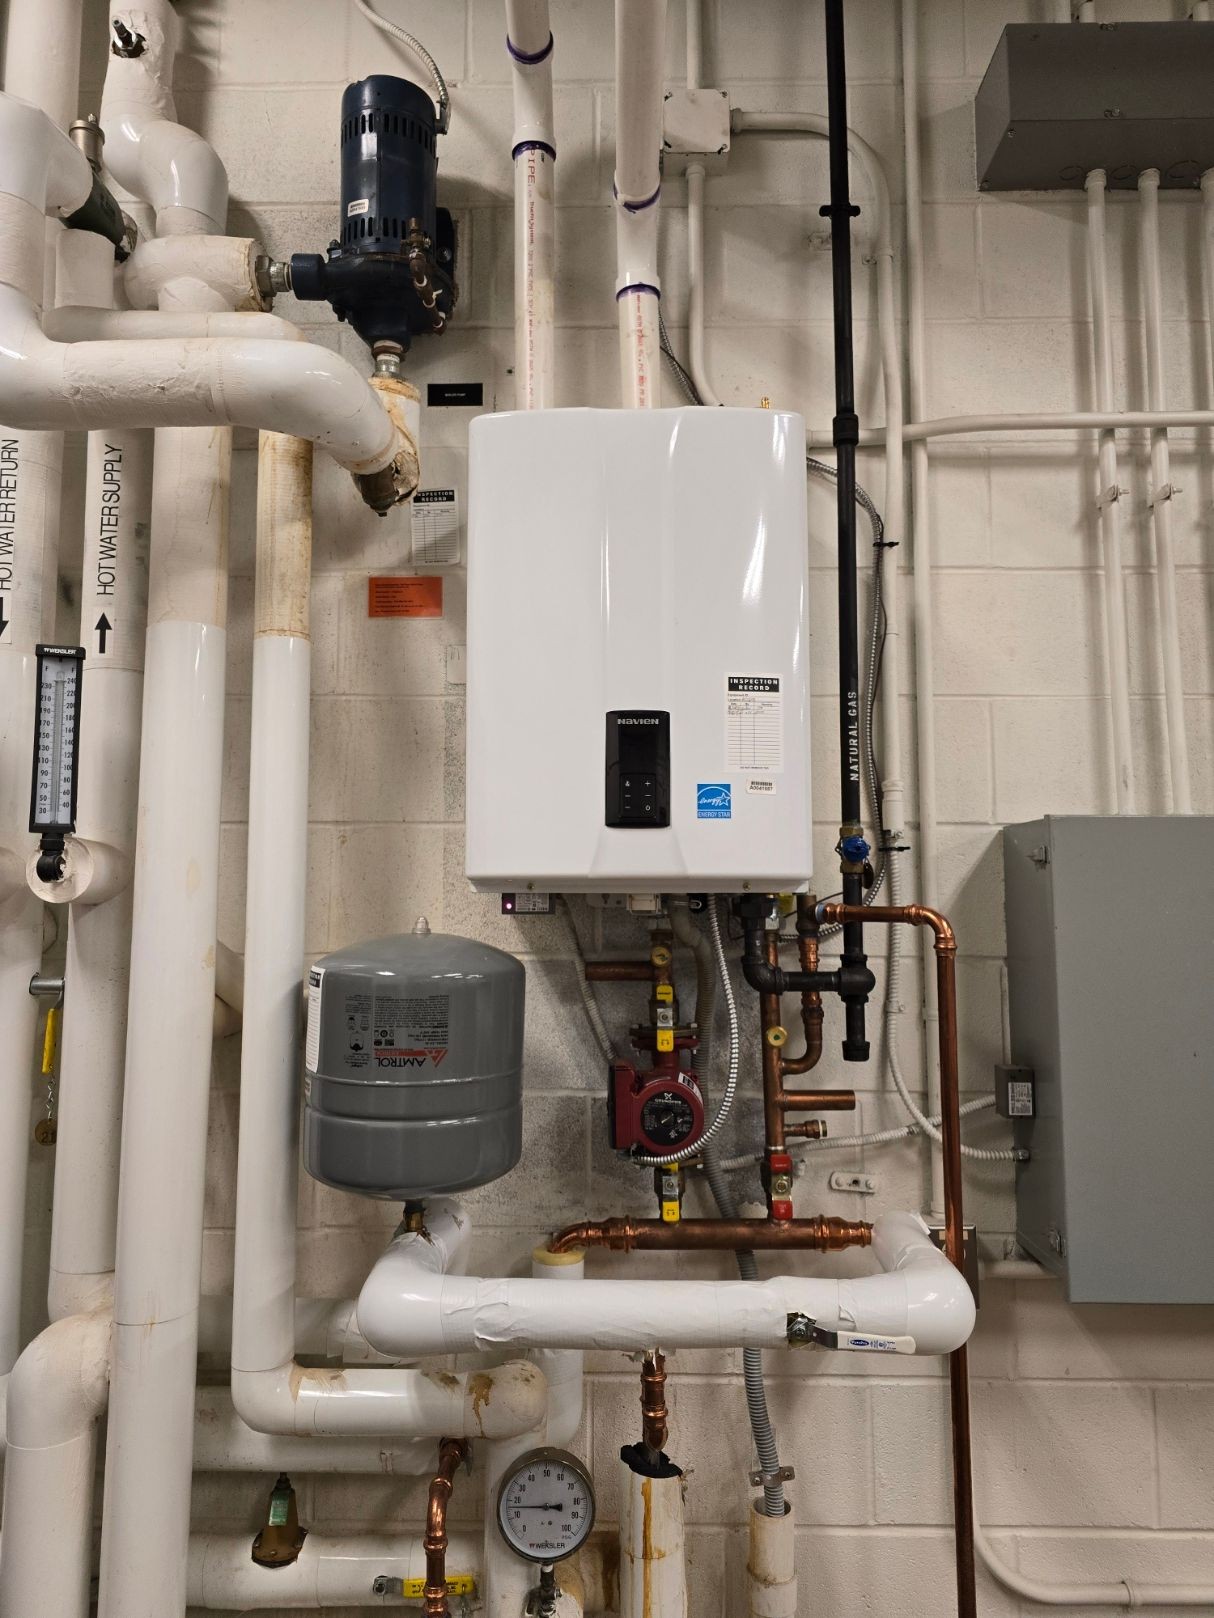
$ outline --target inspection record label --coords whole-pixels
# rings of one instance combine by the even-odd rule
[[[725,708],[726,732],[726,768],[731,771],[781,771],[783,767],[783,736],[782,681],[778,675],[726,675]]]

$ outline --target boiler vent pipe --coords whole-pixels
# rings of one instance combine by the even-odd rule
[[[665,46],[666,0],[616,0],[616,160],[614,182],[617,235],[617,304],[624,405],[636,408],[656,408],[660,401],[659,282],[657,260]]]
[[[513,157],[515,189],[514,210],[515,329],[517,404],[522,409],[550,408],[555,402],[555,330],[554,199],[556,146],[553,115],[552,68],[554,42],[549,23],[548,0],[506,0],[507,46],[513,69],[514,103]]]

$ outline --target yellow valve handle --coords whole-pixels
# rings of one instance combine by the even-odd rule
[[[455,1574],[447,1577],[446,1582],[447,1593],[455,1595],[475,1595],[477,1586],[473,1575],[469,1574]],[[420,1600],[424,1596],[427,1580],[423,1577],[402,1580],[401,1594],[406,1599]]]
[[[656,1050],[661,1053],[669,1053],[675,1049],[674,1030],[659,1028],[656,1032]]]
[[[663,1200],[661,1204],[661,1219],[664,1224],[676,1224],[680,1222],[681,1216],[681,1206],[677,1200],[671,1201]]]
[[[50,1077],[54,1073],[57,1050],[60,1009],[52,1005],[47,1011],[44,1029],[41,1066],[41,1072],[44,1077]]]
[[[666,984],[660,984],[655,987],[655,998],[657,1002],[668,1004],[673,1003],[674,995],[674,990],[672,985]]]

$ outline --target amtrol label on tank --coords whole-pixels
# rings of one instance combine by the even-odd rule
[[[726,729],[726,768],[732,771],[780,771],[784,768],[783,743],[782,680],[779,675],[726,675],[725,711]]]
[[[406,997],[377,995],[374,1000],[371,1054],[377,1068],[400,1068],[438,1066],[448,1053],[450,1027],[450,996],[444,992]]]

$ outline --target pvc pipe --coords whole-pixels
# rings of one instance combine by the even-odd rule
[[[555,402],[555,298],[554,197],[556,149],[552,93],[553,42],[547,0],[506,0],[507,46],[513,68],[514,122],[512,153],[514,166],[515,292],[515,342],[519,409],[550,408]]]
[[[9,0],[3,67],[3,88],[41,107],[64,131],[78,114],[83,0]]]
[[[285,1567],[264,1568],[251,1561],[249,1534],[210,1534],[190,1536],[188,1575],[189,1605],[210,1610],[319,1609],[363,1607],[400,1607],[404,1601],[375,1593],[374,1586],[377,1577],[416,1582],[426,1579],[425,1553],[422,1535],[325,1535],[310,1530],[297,1559]],[[480,1578],[479,1539],[472,1532],[450,1532],[447,1555],[448,1576],[469,1575]]]
[[[405,452],[405,440],[374,390],[348,361],[313,344],[252,338],[132,340],[56,343],[42,333],[34,305],[16,287],[0,284],[0,412],[16,425],[35,428],[244,427],[272,429],[314,441],[354,474],[364,475],[393,466]],[[0,206],[0,232],[6,224]]]
[[[874,1226],[873,1249],[884,1273],[848,1280],[782,1277],[763,1282],[576,1280],[555,1288],[547,1281],[473,1278],[443,1274],[441,1255],[447,1226],[463,1217],[457,1205],[445,1201],[428,1206],[426,1239],[408,1231],[396,1236],[367,1279],[358,1303],[359,1326],[374,1347],[408,1356],[495,1350],[510,1346],[639,1350],[658,1341],[665,1347],[775,1347],[787,1344],[789,1315],[801,1312],[826,1329],[914,1339],[916,1354],[949,1353],[967,1340],[975,1319],[973,1301],[964,1280],[931,1242],[925,1223],[914,1214],[886,1213]]]
[[[614,181],[617,233],[617,276],[616,291],[624,405],[636,408],[653,408],[659,404],[660,374],[659,318],[660,283],[657,266],[657,241],[665,51],[666,0],[616,0],[616,160]]]
[[[115,1288],[115,1346],[107,1446],[99,1618],[165,1618],[184,1611],[205,1177],[205,1144],[210,1082],[223,742],[231,431],[220,427],[191,432],[170,426],[156,433],[149,596]]]
[[[687,0],[685,13],[686,84],[688,89],[701,88],[703,75],[703,17],[702,0]]]
[[[1151,432],[1152,521],[1171,789],[1171,807],[1174,814],[1192,814],[1192,798],[1186,726],[1171,505],[1176,491],[1171,481],[1169,448],[1166,427]],[[1149,401],[1153,411],[1166,411],[1166,383],[1163,364],[1162,276],[1160,267],[1158,203],[1159,170],[1147,168],[1139,177],[1140,270],[1142,279]]]
[[[85,496],[85,525],[79,637],[88,654],[83,665],[77,827],[67,844],[64,880],[45,884],[29,869],[31,890],[50,902],[70,901],[65,979],[68,984],[60,1039],[59,1110],[52,1223],[49,1310],[52,1320],[78,1312],[82,1304],[108,1292],[107,1277],[114,1267],[132,905],[131,885],[137,810],[152,474],[151,433],[118,430],[89,435]],[[77,297],[91,292],[99,302],[113,301],[113,254],[110,242],[86,232],[64,232],[59,251],[71,262]]]
[[[795,1554],[795,1518],[792,1506],[787,1504],[783,1517],[769,1517],[759,1508],[763,1502],[752,1501],[749,1519],[749,1552],[747,1564],[748,1610],[749,1618],[797,1618],[798,1608]]]
[[[622,1460],[618,1463],[620,1482],[619,1572],[620,1618],[686,1618],[689,1611],[686,1571],[686,1543],[684,1523],[684,1482],[682,1473],[666,1477],[641,1476]]]
[[[91,1503],[96,1456],[97,1418],[105,1404],[109,1365],[110,1318],[105,1312],[73,1317],[52,1324],[24,1350],[9,1379],[7,1393],[7,1451],[5,1456],[3,1509],[4,1543],[0,1563],[0,1618],[88,1618],[93,1538]]]
[[[688,273],[689,315],[688,352],[690,373],[703,403],[709,406],[717,406],[721,404],[708,375],[705,354],[705,298],[704,217],[705,171],[701,164],[689,164],[686,171],[688,214]],[[695,8],[693,0],[688,9],[689,18]]]
[[[929,463],[926,445],[915,441],[911,459],[912,485],[911,523],[919,841],[919,902],[935,906],[939,895],[939,842],[936,760],[933,625],[933,572],[929,495]],[[922,184],[919,118],[920,80],[917,6],[904,3],[901,8],[903,79],[903,125],[906,203],[907,299],[910,409],[913,417],[922,417],[925,410],[927,368]],[[927,1113],[934,1117],[942,1113],[938,1032],[939,1014],[935,973],[930,964],[931,941],[925,936],[920,945],[923,956],[923,1057],[926,1075]],[[942,1153],[930,1152],[932,1218],[942,1217],[945,1199]]]
[[[1099,506],[1103,564],[1104,603],[1110,694],[1112,743],[1117,812],[1126,816],[1137,812],[1129,690],[1129,664],[1118,458],[1115,433],[1105,429],[1099,436]],[[1092,314],[1093,350],[1097,402],[1102,410],[1112,410],[1115,397],[1111,325],[1107,281],[1106,174],[1098,168],[1087,175],[1087,248],[1089,291]]]
[[[156,235],[167,236],[185,233],[219,235],[225,230],[228,199],[227,173],[217,154],[199,134],[177,123],[171,76],[181,25],[167,0],[143,0],[137,8],[111,2],[109,10],[111,29],[116,22],[144,39],[143,51],[135,57],[109,56],[101,110],[101,123],[106,132],[106,166],[123,187],[156,209]]]

